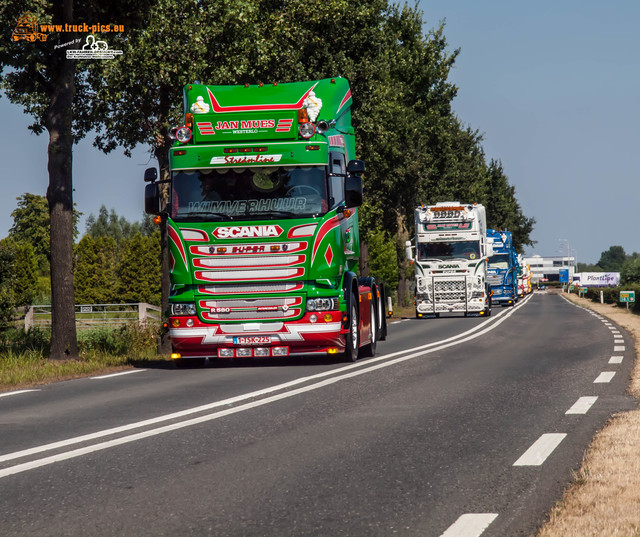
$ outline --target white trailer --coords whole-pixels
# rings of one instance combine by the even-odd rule
[[[415,297],[416,315],[419,319],[429,314],[439,318],[441,313],[462,313],[466,316],[470,313],[489,316],[491,312],[491,294],[487,279],[487,260],[494,253],[486,238],[486,214],[484,206],[480,204],[461,204],[457,202],[441,202],[431,206],[422,206],[415,209],[415,234],[414,241],[406,241],[406,256],[415,266]]]

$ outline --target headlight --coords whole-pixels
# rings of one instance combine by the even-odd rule
[[[188,127],[184,126],[178,129],[175,133],[175,135],[178,141],[182,143],[186,143],[190,141],[192,136],[192,132]]]
[[[338,298],[316,298],[314,299],[308,299],[306,303],[306,311],[323,311],[338,310]]]
[[[191,316],[196,315],[196,311],[197,312],[195,303],[171,303],[171,315],[176,316]]]
[[[302,138],[307,139],[311,138],[315,133],[315,125],[309,122],[304,122],[306,123],[301,123],[299,127],[299,133]]]

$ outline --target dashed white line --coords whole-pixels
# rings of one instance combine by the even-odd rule
[[[133,369],[135,370],[130,370],[109,374],[99,376],[89,377],[92,380],[106,379],[109,378],[136,373],[141,372],[146,370],[143,369]]]
[[[595,403],[598,398],[597,396],[585,396],[579,398],[570,409],[567,410],[565,414],[586,414],[591,407]]]
[[[614,346],[614,352],[623,352],[627,349],[626,348],[625,346]]]
[[[497,518],[498,514],[494,513],[471,513],[461,515],[452,526],[449,527],[440,537],[479,537],[489,525]]]
[[[6,397],[30,392],[41,391],[37,389],[27,389],[25,390],[19,390],[6,392],[0,393],[0,397]]]
[[[599,376],[594,380],[594,383],[608,383],[612,380],[616,373],[614,372],[608,371],[606,372],[601,372]]]
[[[564,439],[568,435],[565,433],[545,433],[512,465],[517,466],[538,466],[543,464],[548,457]]]
[[[608,363],[611,364],[618,364],[622,363],[623,359],[623,356],[611,356],[611,357]]]
[[[614,344],[624,344],[624,339],[614,339]]]

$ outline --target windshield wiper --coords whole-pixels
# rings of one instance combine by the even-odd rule
[[[258,213],[251,213],[250,217],[251,216],[263,216],[270,217],[274,216],[283,217],[304,217],[304,215],[300,215],[299,213],[295,213],[290,211],[268,211],[270,212]]]
[[[194,218],[205,220],[211,218],[217,218],[221,220],[234,220],[233,216],[223,213],[212,212],[206,211],[197,211],[195,212],[190,212],[186,214],[180,214],[176,215],[175,219],[189,219]]]

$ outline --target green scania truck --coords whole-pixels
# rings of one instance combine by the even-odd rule
[[[214,86],[195,83],[184,86],[184,124],[171,130],[175,141],[169,153],[170,193],[168,203],[162,203],[156,168],[145,171],[145,212],[162,217],[167,227],[170,280],[168,325],[175,363],[183,365],[208,358],[252,358],[309,355],[336,355],[353,362],[361,355],[374,355],[377,341],[386,338],[384,287],[372,278],[358,277],[359,247],[358,208],[362,203],[363,162],[355,158],[354,130],[351,124],[352,95],[347,79],[336,78],[313,81],[236,86]]]

